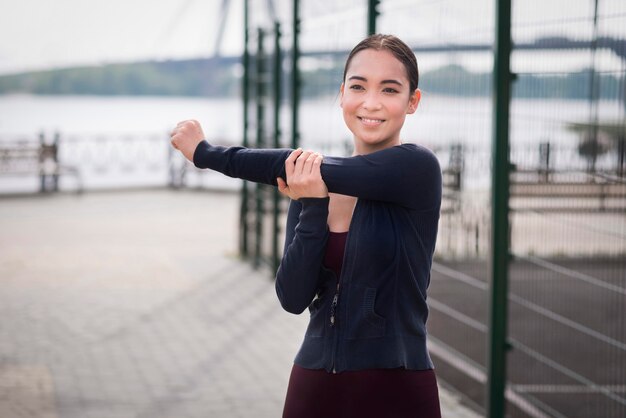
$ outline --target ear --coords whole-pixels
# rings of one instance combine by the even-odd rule
[[[421,91],[420,89],[416,89],[409,99],[409,104],[407,110],[407,114],[412,114],[416,111],[421,98]]]
[[[345,84],[343,82],[340,87],[340,107],[343,107],[343,103],[344,91]]]

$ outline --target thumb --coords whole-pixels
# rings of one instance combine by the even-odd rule
[[[286,183],[282,178],[278,177],[277,179],[277,183],[279,191],[280,192],[284,194],[287,194],[289,189],[287,184]]]

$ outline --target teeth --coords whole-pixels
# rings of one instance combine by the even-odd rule
[[[382,120],[374,119],[370,119],[362,117],[361,120],[365,121],[363,122],[374,123],[380,123],[384,121]]]

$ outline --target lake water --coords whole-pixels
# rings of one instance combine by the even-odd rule
[[[0,96],[0,141],[12,141],[18,139],[35,139],[40,132],[51,138],[57,131],[60,135],[60,161],[80,168],[86,188],[167,184],[170,167],[168,133],[178,121],[191,118],[200,120],[208,140],[226,144],[241,144],[242,130],[242,102],[235,98],[222,99],[170,97],[32,96]],[[431,95],[424,93],[418,111],[407,118],[403,132],[403,140],[423,144],[436,151],[445,167],[450,144],[461,143],[469,151],[466,155],[467,186],[483,188],[489,183],[488,164],[491,135],[491,101],[487,98],[463,98]],[[591,109],[587,102],[546,100],[516,100],[512,103],[511,142],[513,151],[519,149],[527,158],[534,159],[539,142],[549,141],[557,148],[574,149],[579,139],[577,134],[567,129],[567,123],[588,121]],[[301,145],[329,154],[345,154],[350,142],[350,134],[344,125],[337,97],[326,97],[303,102],[301,109]],[[616,120],[623,117],[623,108],[616,102],[599,103],[600,120]],[[1,176],[0,191],[7,187],[19,189],[36,183],[36,179]],[[216,186],[237,187],[238,183],[212,176],[192,174],[188,180],[203,183],[202,177],[208,177]],[[289,144],[290,109],[286,105],[281,111],[283,144]],[[579,165],[585,161],[571,161],[577,157],[568,156],[566,163]],[[255,129],[252,124],[250,131],[252,141]]]

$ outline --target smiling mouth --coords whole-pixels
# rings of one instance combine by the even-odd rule
[[[386,120],[378,119],[373,119],[362,117],[356,117],[365,124],[368,125],[378,125],[384,122]]]

